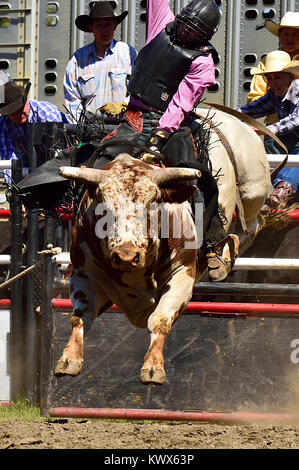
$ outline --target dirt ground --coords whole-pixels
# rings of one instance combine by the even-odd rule
[[[299,425],[261,425],[257,424],[243,425],[225,425],[201,423],[194,423],[168,424],[156,422],[114,422],[103,420],[67,419],[57,418],[52,421],[42,422],[0,421],[0,449],[299,449]]]

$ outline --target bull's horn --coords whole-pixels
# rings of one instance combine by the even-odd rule
[[[100,183],[104,176],[106,172],[99,169],[87,168],[71,167],[65,166],[67,167],[59,167],[59,174],[65,178],[81,182],[88,185],[96,185]]]
[[[152,178],[153,182],[157,184],[157,185],[161,185],[172,182],[173,183],[178,182],[191,181],[201,177],[201,173],[199,170],[191,168],[177,168],[172,167],[168,168],[158,169],[153,171]]]

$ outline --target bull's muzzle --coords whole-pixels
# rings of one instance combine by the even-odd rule
[[[130,270],[139,268],[143,267],[144,262],[144,258],[142,249],[138,247],[132,247],[117,247],[112,249],[111,254],[111,263],[113,268],[117,269],[126,270]]]

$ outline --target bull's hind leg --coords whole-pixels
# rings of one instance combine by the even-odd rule
[[[159,303],[156,309],[150,316],[148,320],[148,327],[151,337],[150,346],[145,356],[143,365],[140,372],[140,379],[142,383],[147,384],[153,383],[159,385],[165,384],[166,376],[164,366],[164,357],[163,350],[165,341],[171,330],[173,324],[183,311],[187,305],[192,295],[194,282],[194,278],[190,277],[187,269],[183,268],[179,273],[177,273],[167,285]]]
[[[94,320],[98,314],[105,310],[106,305],[110,302],[106,297],[99,295],[96,296],[86,275],[82,271],[75,270],[70,282],[71,288],[71,298],[73,306],[73,313],[71,321],[72,327],[72,333],[63,353],[56,366],[54,373],[57,378],[65,375],[77,376],[81,372],[83,365],[84,341],[84,335],[90,328]],[[97,294],[101,293],[97,289]]]

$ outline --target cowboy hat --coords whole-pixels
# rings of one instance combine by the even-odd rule
[[[0,72],[0,115],[7,115],[12,114],[20,109],[25,105],[31,84],[30,83],[26,85],[25,89],[23,89],[14,83],[10,76],[4,72]]]
[[[114,20],[118,24],[123,21],[128,14],[128,11],[124,11],[121,15],[117,16],[115,13],[111,3],[108,1],[99,1],[95,2],[88,15],[81,15],[76,18],[75,23],[77,28],[85,32],[90,32],[89,26],[92,25],[93,21],[97,19],[105,19],[110,18]]]
[[[264,65],[264,69],[257,67],[252,68],[250,71],[252,75],[263,75],[269,73],[282,72],[286,72],[292,74],[297,80],[299,77],[299,60],[291,60],[289,54],[283,51],[272,51],[266,55]]]
[[[282,17],[281,22],[280,24],[276,24],[275,22],[271,20],[267,20],[265,23],[266,28],[273,34],[277,36],[279,36],[280,29],[286,27],[299,29],[299,12],[286,12],[286,14]]]

